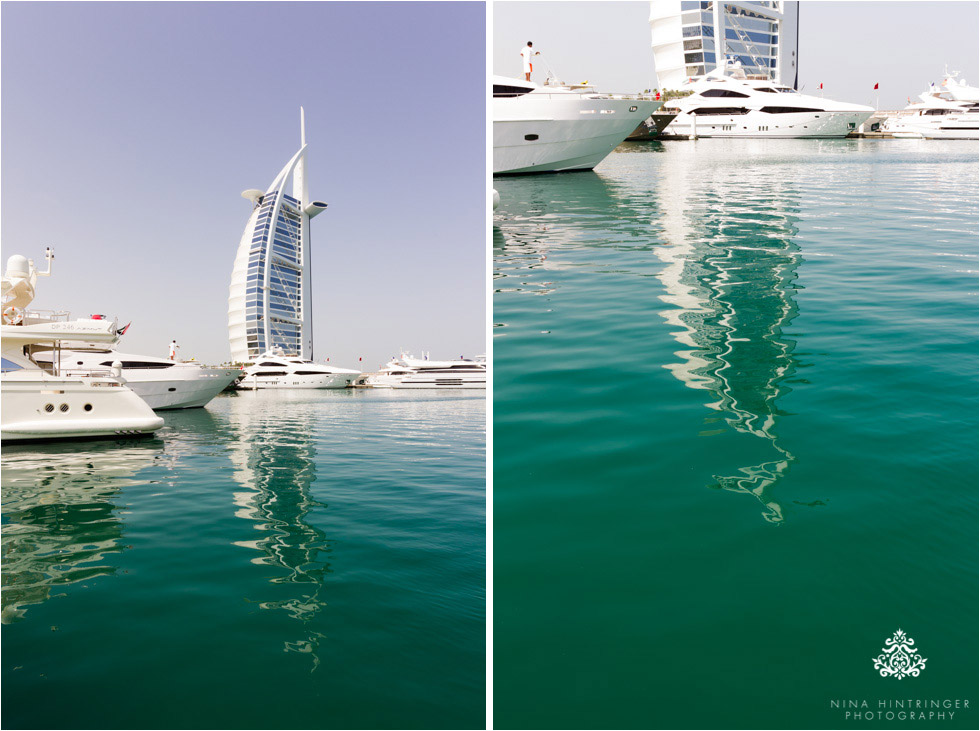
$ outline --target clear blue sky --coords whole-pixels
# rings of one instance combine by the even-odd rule
[[[310,3],[4,2],[2,6],[2,259],[18,252],[40,261],[45,245],[56,250],[55,277],[40,281],[36,308],[69,309],[76,315],[103,313],[134,324],[120,346],[127,351],[165,355],[169,340],[177,338],[184,356],[215,363],[229,358],[226,312],[231,267],[251,206],[239,194],[247,188],[265,189],[299,146],[299,106],[306,107],[310,193],[330,207],[312,222],[315,358],[373,369],[403,346],[439,357],[480,354],[485,349],[486,116],[485,70],[485,9],[483,3]]]
[[[856,103],[874,103],[874,83],[880,83],[880,109],[899,109],[926,89],[930,81],[939,82],[946,62],[972,85],[978,85],[978,35],[980,31],[980,4],[974,1],[852,2],[803,0],[800,12],[800,83],[805,92],[815,91],[822,81],[826,96]],[[545,62],[565,81],[589,80],[603,91],[633,92],[657,86],[650,39],[648,2],[524,2],[520,0],[498,0],[493,7],[493,73],[521,77],[520,49],[530,40]],[[546,65],[542,63],[534,79],[542,82]]]

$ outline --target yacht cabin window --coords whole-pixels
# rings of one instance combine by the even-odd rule
[[[140,361],[122,360],[121,363],[123,368],[130,369],[163,369],[171,367],[175,364],[173,363],[165,363]],[[111,367],[114,361],[108,360],[100,363],[100,366]]]
[[[689,113],[701,116],[702,115],[744,115],[748,113],[748,109],[740,107],[706,107],[693,110]]]
[[[517,97],[529,93],[533,88],[497,84],[493,84],[493,98]]]
[[[774,114],[800,113],[824,112],[824,109],[796,107],[772,106],[765,106],[760,109],[760,112]]]
[[[708,89],[700,93],[700,96],[705,97],[725,97],[748,98],[749,95],[739,92],[727,89],[715,89]]]

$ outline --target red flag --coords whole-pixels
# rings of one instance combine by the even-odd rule
[[[876,90],[880,89],[879,88],[879,84],[877,83],[875,83],[874,88]]]
[[[118,331],[118,335],[124,335],[128,330],[131,324],[131,322],[125,326],[125,327]]]
[[[824,86],[823,83],[820,83],[819,85],[819,89],[823,89]]]

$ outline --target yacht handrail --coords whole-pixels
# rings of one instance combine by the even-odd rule
[[[75,368],[61,368],[57,374],[62,377],[113,377],[112,369],[108,368],[89,367],[85,368],[73,367]]]
[[[24,311],[24,324],[40,324],[46,322],[67,322],[71,320],[71,314],[69,311],[30,309]]]

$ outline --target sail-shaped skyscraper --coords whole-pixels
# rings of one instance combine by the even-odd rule
[[[283,168],[265,192],[255,189],[246,190],[241,195],[252,202],[252,211],[240,241],[233,269],[229,293],[229,337],[233,362],[247,362],[267,351],[278,348],[289,354],[312,360],[312,319],[310,295],[310,220],[328,206],[321,201],[310,201],[307,187],[305,117],[301,107],[301,147]]]
[[[723,64],[726,58],[739,61],[746,73],[766,76],[776,83],[798,88],[798,48],[799,2],[787,0],[768,0],[733,2],[716,2],[709,0],[651,0],[650,23],[656,71],[660,88],[679,89],[686,79],[702,75]]]

